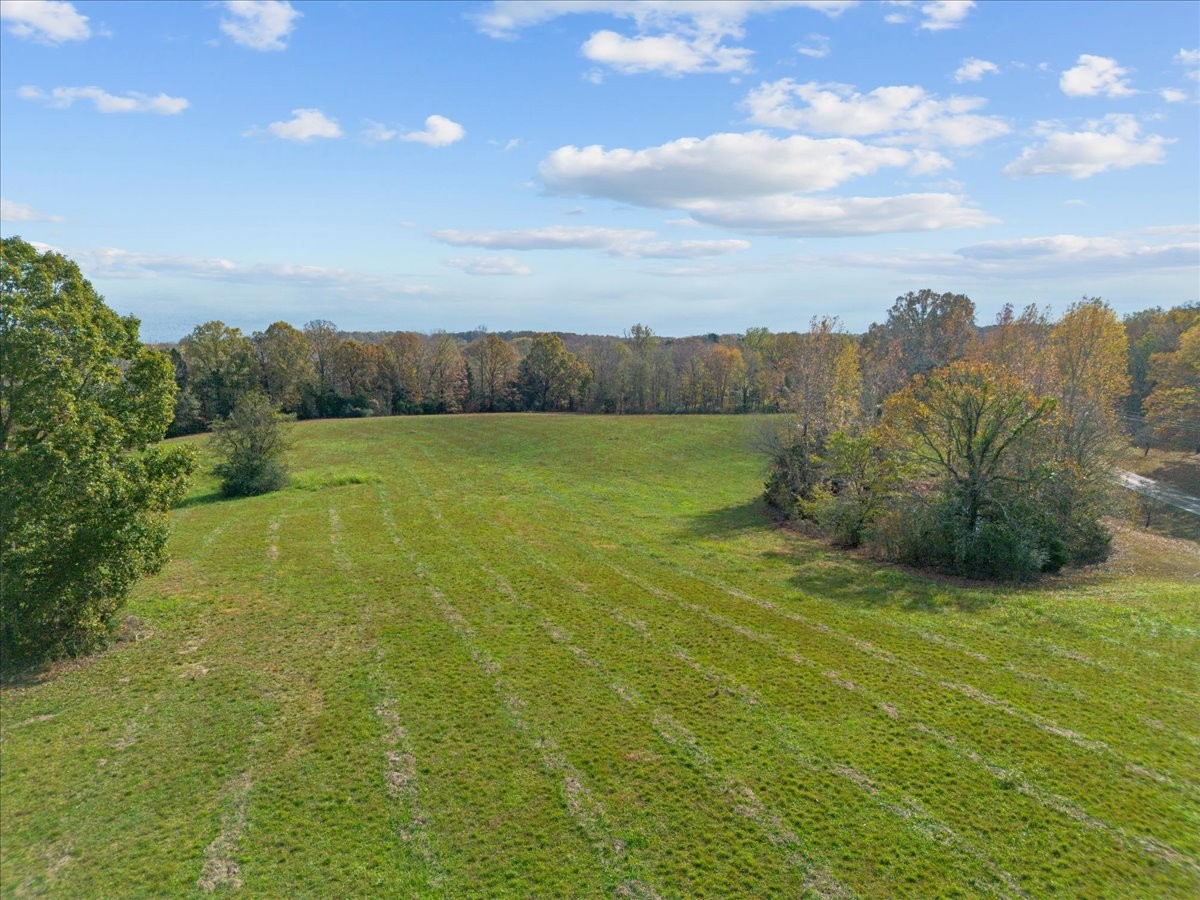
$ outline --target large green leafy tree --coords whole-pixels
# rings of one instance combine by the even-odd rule
[[[195,463],[189,450],[155,446],[171,421],[176,390],[169,358],[139,343],[137,319],[114,314],[72,261],[15,238],[3,239],[0,254],[0,646],[6,660],[79,653],[95,648],[111,633],[116,614],[134,580],[162,565],[167,534],[167,510],[181,495]]]

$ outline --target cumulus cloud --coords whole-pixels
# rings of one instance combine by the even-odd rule
[[[18,37],[50,45],[56,45],[69,41],[86,41],[92,33],[88,24],[89,18],[79,13],[71,3],[57,0],[3,0],[0,4],[0,21],[4,22],[8,31]]]
[[[711,0],[500,0],[473,17],[479,30],[495,38],[513,39],[524,29],[568,14],[606,14],[633,21],[637,34],[625,36],[607,28],[593,33],[581,48],[585,57],[626,74],[656,72],[670,76],[704,72],[736,72],[748,70],[752,51],[747,48],[724,43],[744,37],[744,21],[751,16],[773,12],[788,7],[807,7],[832,17],[857,4],[857,0],[741,0],[737,2],[715,2]]]
[[[996,223],[996,219],[971,206],[960,195],[944,193],[918,193],[883,197],[807,197],[791,195],[778,195],[732,201],[697,201],[686,206],[694,219],[708,224],[744,232],[801,237],[844,236],[939,230],[952,228],[975,227]]]
[[[953,29],[960,27],[968,14],[976,5],[974,0],[932,0],[921,5],[920,9],[923,19],[920,26],[923,30],[937,31]]]
[[[751,51],[744,48],[725,47],[708,38],[690,39],[674,34],[626,37],[607,29],[592,34],[582,47],[583,55],[590,60],[607,65],[625,74],[660,72],[669,76],[707,72],[738,72],[748,70]]]
[[[804,42],[795,46],[796,52],[807,57],[819,59],[827,57],[831,51],[831,41],[827,36],[815,33],[808,35]]]
[[[916,86],[882,86],[863,95],[849,85],[812,82],[799,83],[787,78],[774,82],[764,83],[750,92],[744,102],[753,122],[765,126],[847,137],[886,136],[889,142],[968,147],[1007,133],[1010,127],[1001,118],[976,114],[987,104],[984,98],[952,96],[943,100]]]
[[[270,123],[266,128],[266,133],[278,139],[305,142],[320,138],[327,139],[335,139],[343,136],[343,131],[336,120],[328,118],[321,110],[313,108],[301,108],[292,110],[292,119]],[[244,132],[242,136],[254,136],[261,133],[257,128]]]
[[[919,193],[888,197],[806,197],[804,193],[828,190],[852,178],[869,175],[887,167],[907,167],[910,172],[928,174],[950,164],[941,155],[931,151],[872,146],[848,139],[815,139],[801,136],[779,139],[757,132],[745,134],[717,134],[704,139],[686,138],[643,150],[561,147],[546,158],[538,171],[549,193],[603,197],[640,206],[676,209],[688,213],[693,221],[744,232],[800,236],[867,234],[977,226],[995,221],[954,193]]]
[[[1174,58],[1175,62],[1185,65],[1200,65],[1200,49],[1180,49]]]
[[[1129,74],[1129,70],[1118,65],[1116,59],[1088,54],[1080,54],[1076,66],[1063,72],[1060,78],[1060,89],[1068,96],[1075,97],[1106,96],[1110,98],[1124,97],[1136,93],[1129,85],[1126,78]]]
[[[467,274],[477,276],[498,276],[529,275],[532,271],[530,267],[520,262],[512,256],[502,255],[470,258],[451,258],[444,261],[446,265],[460,270]]]
[[[420,131],[414,131],[401,135],[400,139],[404,141],[422,143],[431,147],[441,147],[457,142],[465,136],[465,131],[461,125],[441,115],[431,115],[425,119],[425,129]]]
[[[850,139],[815,139],[802,136],[775,138],[761,132],[716,134],[703,139],[685,138],[642,150],[565,146],[554,151],[539,165],[539,176],[549,192],[561,195],[592,195],[645,206],[672,207],[697,199],[716,197],[734,198],[794,191],[827,190],[855,177],[873,174],[883,168],[908,166],[917,159],[911,152],[897,148],[869,146]]]
[[[1166,88],[1159,92],[1163,100],[1169,103],[1176,103],[1186,101],[1189,95],[1184,91],[1172,88]]]
[[[1004,174],[1012,177],[1042,175],[1065,175],[1073,179],[1087,178],[1106,171],[1164,162],[1165,148],[1172,140],[1156,134],[1142,135],[1139,123],[1131,115],[1111,114],[1103,119],[1087,123],[1083,132],[1050,131],[1043,143],[1024,149],[1020,157],[1004,168]]]
[[[0,198],[0,221],[12,223],[39,222],[62,222],[66,220],[61,216],[45,214],[28,205],[14,202],[4,198]]]
[[[136,92],[128,92],[123,95],[114,95],[96,86],[74,87],[58,87],[48,91],[32,86],[23,86],[18,91],[18,96],[26,100],[41,102],[52,108],[68,108],[78,100],[90,101],[99,113],[148,113],[164,115],[174,115],[180,113],[189,106],[189,101],[180,97],[172,97],[164,93],[152,96]]]
[[[281,51],[287,49],[287,40],[295,27],[295,21],[303,15],[286,0],[226,0],[223,5],[225,13],[220,22],[220,30],[238,44],[258,51]]]
[[[977,58],[971,57],[965,59],[954,74],[955,81],[959,83],[980,81],[985,74],[995,74],[999,73],[999,68],[995,63]]]
[[[885,21],[891,24],[903,24],[909,22],[914,11],[922,17],[919,26],[922,30],[939,31],[959,28],[975,4],[974,0],[932,0],[919,4],[911,0],[885,0],[885,5],[894,9],[885,16]]]

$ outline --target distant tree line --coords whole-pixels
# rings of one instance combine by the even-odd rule
[[[162,346],[172,357],[178,389],[171,435],[208,430],[229,415],[244,392],[262,390],[276,407],[301,419],[368,416],[533,410],[593,413],[794,413],[807,429],[813,421],[844,423],[880,418],[886,400],[919,376],[959,359],[977,358],[984,346],[1005,345],[991,352],[1002,366],[1028,367],[1028,345],[1043,345],[1051,328],[1047,313],[1032,306],[1019,313],[1007,306],[990,326],[976,326],[974,305],[966,296],[925,290],[900,297],[883,322],[856,336],[845,333],[836,317],[814,318],[806,332],[776,332],[754,327],[741,334],[670,338],[637,323],[619,337],[558,333],[494,333],[481,326],[469,332],[421,334],[407,331],[346,334],[329,321],[311,321],[301,329],[281,321],[250,335],[216,321],[200,325],[175,345]],[[1125,317],[1123,364],[1129,383],[1121,392],[1117,419],[1141,446],[1185,447],[1198,443],[1197,355],[1200,351],[1200,303],[1167,310],[1151,309]]]

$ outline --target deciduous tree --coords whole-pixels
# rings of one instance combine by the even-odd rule
[[[0,497],[0,650],[7,659],[89,651],[104,641],[133,581],[163,564],[168,528],[166,510],[181,497],[195,462],[189,450],[156,446],[172,417],[176,389],[169,357],[139,343],[137,319],[115,315],[72,261],[55,253],[42,253],[17,237],[0,244]]]

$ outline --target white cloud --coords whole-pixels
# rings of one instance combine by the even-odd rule
[[[999,73],[999,68],[995,63],[977,58],[971,57],[965,59],[954,74],[955,81],[959,83],[980,81],[985,74],[995,74]]]
[[[1196,81],[1200,81],[1200,49],[1181,49],[1173,58],[1174,62],[1187,68],[1186,76],[1192,80]]]
[[[50,215],[41,212],[28,205],[14,202],[0,197],[0,221],[12,223],[35,222],[65,222],[64,216]]]
[[[681,205],[691,200],[716,197],[733,198],[796,191],[829,190],[851,178],[873,174],[883,168],[908,166],[917,159],[911,152],[896,148],[874,147],[849,139],[816,139],[800,136],[777,139],[761,132],[716,134],[703,139],[683,138],[655,147],[639,150],[565,146],[554,151],[539,165],[539,176],[549,192],[561,195],[592,195],[645,206],[667,207]]]
[[[960,195],[941,193],[923,193],[884,197],[803,197],[791,195],[779,195],[731,201],[699,201],[687,204],[686,208],[694,218],[705,223],[743,232],[803,237],[844,236],[939,230],[951,228],[974,227],[995,223],[996,219],[967,204]]]
[[[1186,101],[1189,95],[1184,91],[1172,88],[1166,88],[1159,92],[1163,100],[1169,103],[1176,103]]]
[[[796,52],[807,57],[820,59],[829,56],[831,49],[831,41],[827,36],[815,33],[808,35],[804,43],[795,45]]]
[[[704,139],[686,138],[643,150],[564,147],[553,152],[539,167],[540,178],[550,193],[591,195],[647,207],[670,208],[686,212],[694,221],[744,232],[791,236],[848,235],[977,226],[995,221],[953,193],[925,193],[888,197],[803,197],[799,193],[826,190],[855,177],[871,174],[883,168],[905,166],[915,173],[930,173],[946,167],[949,161],[930,151],[869,146],[850,139],[774,138],[759,132],[744,134],[718,134]]]
[[[1066,175],[1073,179],[1087,178],[1109,170],[1129,168],[1137,165],[1160,163],[1165,160],[1165,146],[1173,140],[1157,135],[1141,135],[1139,123],[1130,115],[1111,114],[1100,120],[1087,123],[1083,132],[1049,131],[1044,143],[1026,148],[1018,158],[1004,168],[1003,173],[1009,176]]]
[[[657,28],[665,30],[682,25],[740,37],[742,24],[748,17],[790,7],[813,9],[833,18],[858,4],[858,0],[721,0],[496,0],[484,11],[472,16],[478,29],[491,37],[509,39],[515,37],[520,31],[568,14],[606,14],[635,21],[639,29]]]
[[[920,27],[925,30],[936,31],[952,29],[960,27],[967,15],[976,5],[974,0],[932,0],[921,5],[920,10],[923,17]]]
[[[1057,271],[1060,267],[1101,268],[1158,268],[1191,267],[1200,265],[1200,243],[1148,244],[1143,241],[1124,237],[1091,237],[1064,234],[1011,240],[983,242],[956,250],[957,255],[983,266],[1003,267],[1009,264],[1025,265],[1026,270]]]
[[[724,43],[727,39],[737,40],[744,36],[744,21],[751,16],[770,13],[789,7],[807,7],[832,17],[857,4],[857,0],[539,0],[499,0],[473,17],[479,30],[495,38],[512,39],[522,30],[568,14],[604,14],[633,21],[637,34],[627,36],[605,28],[592,34],[582,47],[584,57],[627,74],[655,72],[674,77],[700,72],[739,72],[748,70],[753,50]],[[589,73],[588,79],[599,84],[599,76]]]
[[[266,283],[273,282],[319,286],[349,290],[368,290],[385,295],[410,295],[435,293],[430,285],[399,283],[387,278],[340,268],[307,265],[266,263],[244,264],[221,258],[209,258],[146,253],[110,247],[81,250],[64,250],[46,245],[36,245],[40,249],[51,249],[65,254],[78,263],[87,277],[146,279],[162,277],[191,277],[245,283]]]
[[[959,28],[975,4],[974,0],[930,0],[919,5],[913,0],[884,0],[884,5],[894,9],[884,17],[888,24],[904,24],[910,22],[913,12],[918,12],[921,16],[920,28],[924,30],[937,31]]]
[[[1088,54],[1080,54],[1076,66],[1063,72],[1060,78],[1060,87],[1064,94],[1073,97],[1085,97],[1102,95],[1112,98],[1127,96],[1137,93],[1129,86],[1126,77],[1130,71],[1118,65],[1116,59]]]
[[[914,276],[943,276],[1010,281],[1014,279],[1091,279],[1102,273],[1119,275],[1158,270],[1194,268],[1200,264],[1200,242],[1156,244],[1132,236],[1089,237],[1068,234],[979,243],[944,253],[844,254],[805,257],[797,262],[799,267],[863,268],[878,269]]]
[[[689,259],[724,255],[748,249],[750,245],[748,241],[737,239],[720,239],[716,240],[689,240],[674,242],[654,242],[635,244],[614,248],[614,255],[633,258]]]
[[[303,15],[286,0],[227,0],[223,4],[226,14],[220,21],[220,30],[238,44],[258,51],[281,51],[287,49],[287,39],[295,27],[295,20]]]
[[[329,118],[320,110],[313,108],[301,108],[292,110],[292,119],[270,123],[266,129],[267,133],[279,139],[301,142],[307,142],[317,138],[334,139],[342,137],[344,133],[337,121]],[[253,136],[260,133],[258,129],[250,129],[242,136]]]
[[[647,36],[625,37],[613,31],[603,30],[592,34],[582,47],[583,55],[591,61],[607,65],[624,74],[659,72],[669,76],[709,72],[739,72],[748,70],[751,51],[744,48],[725,47],[708,38],[690,39],[674,34]]]
[[[468,231],[449,229],[431,232],[434,239],[453,246],[470,246],[488,249],[527,250],[596,249],[608,250],[635,242],[647,240],[656,236],[653,231],[633,229],[620,229],[586,226],[573,226],[558,225],[532,229]]]
[[[464,137],[465,131],[461,125],[441,115],[431,115],[425,119],[425,130],[409,132],[399,138],[404,141],[422,143],[432,147],[441,147],[457,142]]]
[[[67,41],[86,41],[91,35],[88,17],[80,14],[71,3],[57,0],[1,0],[0,5],[0,21],[6,22],[8,31],[18,37],[30,39],[43,44],[57,45]]]
[[[453,258],[445,260],[446,265],[460,270],[467,274],[478,276],[497,276],[528,275],[532,273],[531,268],[511,256],[496,256],[465,258]]]
[[[375,144],[389,141],[395,138],[399,132],[395,129],[389,128],[382,123],[372,121],[368,121],[367,126],[362,133],[363,140],[369,144]]]
[[[136,92],[129,92],[124,95],[115,95],[95,86],[55,88],[48,92],[34,86],[23,86],[17,92],[22,99],[41,102],[52,108],[68,108],[78,100],[90,100],[99,113],[148,113],[164,115],[174,115],[180,113],[190,105],[184,98],[170,96],[164,93],[152,96]]]
[[[764,83],[750,92],[744,102],[753,122],[766,126],[848,137],[890,136],[888,142],[961,147],[971,146],[1007,133],[1010,127],[1000,118],[975,114],[988,102],[984,98],[952,96],[943,100],[916,86],[882,86],[863,95],[849,85],[812,82],[799,83],[786,78],[779,81]]]
[[[657,236],[654,231],[635,229],[621,229],[585,226],[548,226],[540,228],[503,231],[476,231],[442,230],[431,233],[435,239],[454,246],[472,246],[488,249],[539,250],[591,249],[604,251],[610,256],[626,258],[669,258],[678,259],[716,256],[744,250],[750,246],[748,242],[738,239],[694,240],[672,242],[651,240]],[[463,269],[474,260],[454,260],[447,263]],[[508,257],[486,257],[490,261],[512,259]],[[501,274],[490,272],[472,274]]]

